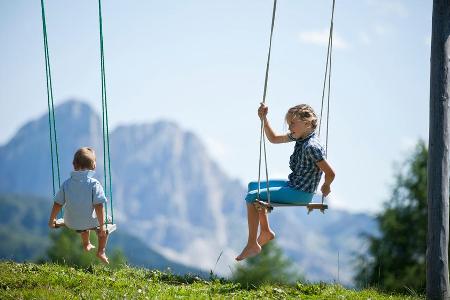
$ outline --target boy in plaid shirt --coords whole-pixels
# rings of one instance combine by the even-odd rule
[[[289,133],[281,135],[276,134],[271,127],[267,119],[268,107],[262,103],[258,110],[258,115],[264,122],[264,131],[269,141],[276,144],[280,143],[295,142],[294,151],[290,158],[290,165],[291,173],[288,181],[280,180],[269,180],[269,189],[271,201],[284,204],[297,203],[306,204],[310,203],[319,184],[323,172],[326,179],[321,187],[322,196],[327,196],[331,191],[330,186],[335,176],[334,171],[325,159],[325,152],[315,133],[318,123],[318,119],[314,111],[309,105],[303,104],[290,108],[286,114],[285,119],[289,127]],[[258,196],[258,182],[252,182],[248,186],[249,190],[246,198],[249,236],[247,244],[236,260],[240,261],[259,254],[262,246],[274,238],[275,234],[270,227],[266,211],[258,211],[253,202],[260,200],[267,201],[267,184],[263,182]],[[260,233],[257,238],[258,228],[260,226]]]

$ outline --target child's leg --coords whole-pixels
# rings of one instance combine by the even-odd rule
[[[269,180],[269,186],[270,188],[277,187],[283,187],[287,185],[289,181],[285,180]],[[248,184],[248,191],[257,190],[258,188],[258,183],[257,181],[253,181]],[[261,190],[263,190],[267,188],[267,182],[265,181],[261,181],[259,185]]]
[[[108,258],[106,255],[105,250],[106,252],[106,247],[108,236],[108,235],[105,231],[101,232],[102,231],[97,230],[98,242],[98,248],[97,257],[102,261],[107,264],[109,264]]]
[[[259,223],[259,218],[257,210],[252,203],[247,203],[247,207],[248,229],[248,240],[247,244],[239,256],[236,257],[236,260],[239,261],[258,254],[261,250],[261,246],[257,243],[257,234]]]
[[[90,230],[85,230],[80,233],[83,245],[83,249],[86,251],[90,251],[92,249],[96,247],[90,243]]]
[[[259,213],[260,232],[259,236],[257,240],[261,247],[267,243],[271,240],[275,238],[275,234],[271,229],[269,223],[267,211],[263,210],[262,209]]]

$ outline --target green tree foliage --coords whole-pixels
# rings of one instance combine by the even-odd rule
[[[423,292],[425,288],[426,273],[425,262],[427,223],[427,158],[428,154],[426,145],[420,140],[411,156],[405,163],[396,176],[396,182],[389,201],[385,203],[383,211],[377,217],[380,234],[376,236],[367,236],[369,247],[368,255],[359,257],[356,281],[360,286],[377,286],[381,289],[404,292],[412,290],[419,292]]]
[[[47,251],[47,255],[49,260],[56,263],[65,265],[81,267],[85,268],[91,265],[100,263],[96,257],[96,249],[94,249],[89,252],[85,252],[82,247],[80,235],[74,231],[66,228],[63,228],[56,230],[50,234],[50,246]],[[118,250],[115,250],[109,254],[110,267],[119,267],[125,264],[125,258],[122,252]],[[95,233],[91,232],[91,242],[97,247],[97,238]]]
[[[0,196],[0,258],[18,261],[33,261],[43,255],[48,244],[47,238],[41,238],[48,231],[47,222],[48,218],[47,211],[42,209],[47,205],[47,199],[28,196],[22,196],[9,194]]]
[[[249,287],[256,287],[265,284],[289,284],[305,279],[300,274],[295,271],[293,263],[283,255],[281,248],[277,246],[275,242],[273,241],[264,246],[263,249],[259,255],[246,259],[245,264],[239,264],[233,274],[233,280],[240,283],[244,286]]]

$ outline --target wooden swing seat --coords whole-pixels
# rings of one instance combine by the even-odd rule
[[[325,210],[328,209],[328,204],[320,203],[299,204],[291,203],[281,203],[271,202],[270,204],[264,201],[258,200],[254,202],[253,203],[257,210],[264,210],[268,212],[269,214],[273,209],[274,207],[293,206],[304,206],[308,210],[308,214],[312,211],[316,209],[320,210],[323,213],[325,213]]]

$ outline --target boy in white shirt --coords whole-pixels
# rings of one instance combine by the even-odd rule
[[[74,170],[71,174],[71,177],[64,182],[55,197],[48,225],[51,229],[56,227],[56,216],[64,205],[64,222],[65,226],[80,233],[84,250],[89,251],[96,247],[89,242],[90,230],[95,230],[98,237],[98,246],[97,257],[103,262],[109,264],[105,251],[108,235],[104,227],[104,210],[103,206],[107,201],[103,188],[99,182],[93,177],[96,166],[96,157],[92,148],[84,147],[77,150],[74,156],[73,163]]]

